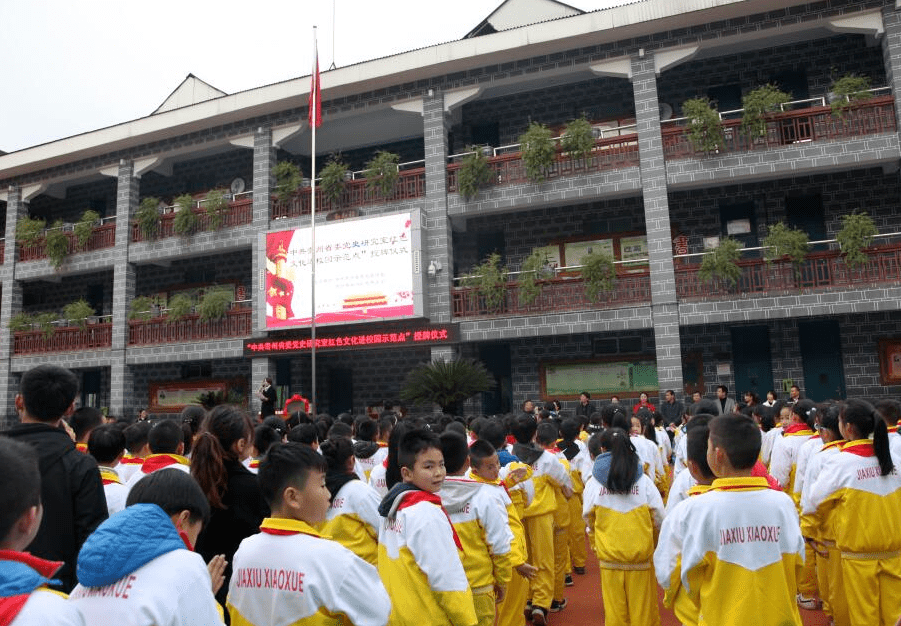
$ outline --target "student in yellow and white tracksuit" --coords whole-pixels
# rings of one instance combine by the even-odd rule
[[[508,516],[514,539],[512,546],[511,560],[514,570],[504,599],[498,607],[497,626],[523,626],[523,610],[527,603],[530,591],[530,577],[534,575],[535,568],[528,560],[528,552],[525,528],[522,518],[524,512],[534,499],[534,486],[531,467],[518,461],[511,461],[501,468],[499,474],[500,483],[506,490],[511,502],[508,508]],[[479,479],[478,474],[473,473],[474,478]]]
[[[570,509],[568,500],[575,499],[574,489],[567,498],[559,485],[553,485],[554,497],[556,502],[553,514],[553,527],[554,573],[553,596],[550,612],[557,612],[565,608],[567,600],[563,597],[566,577],[571,569],[569,546]],[[572,479],[571,469],[569,461],[559,455],[559,450],[556,446],[560,433],[556,422],[551,420],[544,420],[538,424],[536,436],[536,443],[547,451],[553,454],[562,465],[568,476]]]
[[[681,585],[699,607],[698,626],[756,623],[802,626],[795,598],[797,572],[803,560],[803,541],[795,508],[790,498],[785,494],[769,488],[766,478],[751,476],[760,452],[760,429],[754,422],[744,416],[732,414],[718,416],[710,421],[707,461],[716,478],[709,492],[689,499],[679,505],[681,519],[672,528],[675,544],[681,546]],[[670,544],[669,537],[660,537],[660,551]],[[661,581],[670,579],[666,571],[658,574]]]
[[[557,504],[554,487],[561,487],[565,497],[572,494],[571,480],[567,471],[554,455],[533,443],[538,427],[532,415],[521,415],[513,425],[513,434],[517,441],[511,452],[521,461],[531,466],[533,473],[532,479],[535,489],[534,499],[523,513],[530,563],[538,569],[530,584],[530,597],[532,605],[532,621],[535,626],[543,626],[547,621],[547,617],[554,598],[554,514]]]
[[[383,519],[380,525],[378,571],[392,601],[390,624],[394,626],[475,626],[477,622],[471,590],[460,559],[461,545],[437,493],[444,484],[445,470],[439,439],[435,434],[423,429],[414,429],[403,434],[399,441],[397,459],[403,481],[395,485],[383,499],[379,512]]]
[[[901,535],[896,531],[901,507],[901,476],[890,451],[886,425],[870,403],[852,398],[845,404],[839,419],[839,427],[847,441],[839,453],[828,458],[812,485],[803,511],[804,523],[834,529],[836,547],[840,554],[842,573],[842,590],[847,601],[850,624],[854,626],[892,626],[901,614]]]
[[[387,458],[378,465],[374,467],[370,473],[368,482],[369,486],[373,488],[380,498],[384,498],[388,491],[386,479],[387,463]]]
[[[587,554],[587,546],[584,520],[582,518],[582,495],[584,487],[583,476],[590,475],[592,463],[586,445],[575,437],[579,427],[578,419],[568,418],[563,421],[560,428],[562,438],[558,443],[558,451],[556,455],[559,459],[568,461],[573,488],[573,497],[567,501],[569,508],[568,546],[572,568],[575,573],[584,574]]]
[[[354,471],[355,458],[350,440],[345,438],[337,438],[324,440],[320,446],[320,452],[328,465],[326,484],[331,496],[330,500],[331,504],[325,522],[317,527],[323,535],[336,541],[370,564],[377,565],[378,551],[378,530],[382,520],[377,511],[381,499],[374,489],[359,479]]]
[[[233,568],[229,586],[227,605],[233,626],[268,626],[274,624],[288,626],[345,624],[383,626],[388,622],[391,605],[376,569],[339,544],[320,535],[313,526],[325,520],[329,505],[329,493],[326,487],[326,460],[306,444],[291,442],[272,446],[261,463],[258,475],[261,489],[272,511],[272,517],[264,519],[259,533],[243,540],[233,558]]]
[[[638,457],[627,433],[618,428],[612,428],[599,435],[600,453],[596,458],[592,477],[585,486],[583,497],[583,516],[589,528],[589,535],[599,563],[605,622],[609,626],[637,624],[652,626],[660,624],[652,560],[656,536],[664,517],[663,503],[657,488],[641,470]]]

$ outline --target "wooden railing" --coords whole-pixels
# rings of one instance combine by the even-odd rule
[[[77,238],[73,232],[65,232],[68,239],[68,255],[93,251],[108,248],[115,246],[115,222],[109,222],[93,228],[91,236],[83,246],[78,245]],[[31,261],[47,258],[44,238],[31,245],[19,244],[19,261]]]
[[[6,262],[5,261],[5,240],[1,240],[3,241],[0,241],[0,263]]]
[[[767,119],[765,136],[752,139],[740,129],[741,119],[723,120],[723,139],[715,153],[719,154],[752,150],[771,149],[786,145],[815,141],[827,141],[895,131],[897,127],[894,106],[894,96],[885,94],[850,106],[842,116],[834,116],[830,106],[820,106],[777,113]],[[670,124],[664,123],[661,131],[665,157],[671,159],[704,156],[704,152],[695,150],[687,134],[684,123],[674,122]]]
[[[743,260],[738,262],[742,274],[734,287],[719,280],[702,281],[699,276],[700,264],[677,266],[675,272],[677,295],[683,300],[716,298],[727,299],[734,298],[742,294],[772,294],[797,293],[802,290],[828,290],[832,288],[861,288],[869,285],[901,282],[901,242],[866,249],[870,260],[866,265],[850,269],[838,251],[812,252],[799,267],[797,272],[789,260],[780,260],[768,264],[762,259]]]
[[[223,213],[220,229],[233,227],[252,223],[253,218],[252,197],[244,194],[240,199],[229,202],[228,207]],[[161,215],[160,223],[157,238],[166,238],[177,236],[174,227],[176,213],[172,211]],[[211,218],[204,208],[197,208],[193,210],[199,218],[197,232],[217,230],[211,225]],[[133,222],[131,226],[131,238],[133,242],[147,241],[138,224]]]
[[[48,333],[42,330],[20,331],[14,332],[14,354],[19,355],[92,350],[112,347],[112,323],[99,323],[89,324],[83,329],[79,327],[68,327],[54,328],[52,333]]]
[[[201,320],[198,315],[194,314],[175,321],[170,321],[163,317],[146,320],[129,320],[128,345],[136,346],[209,340],[223,338],[238,338],[251,336],[252,308],[235,308],[227,311],[224,318],[216,320]]]
[[[639,162],[637,133],[615,137],[598,139],[594,150],[587,159],[576,159],[564,153],[558,145],[556,159],[546,175],[547,180],[579,174],[585,175],[595,172],[632,166],[637,166]],[[491,185],[523,183],[529,180],[519,152],[513,152],[487,158],[492,172]],[[449,192],[457,192],[457,174],[462,164],[458,162],[450,164],[447,169],[447,183]]]
[[[393,192],[386,196],[377,190],[367,188],[366,179],[355,179],[346,182],[342,195],[337,202],[333,203],[323,195],[321,187],[317,185],[316,190],[317,212],[325,212],[387,202],[395,202],[425,196],[425,167],[400,170]],[[303,187],[284,202],[273,196],[271,216],[273,220],[310,214],[311,193],[309,187]]]
[[[530,304],[520,303],[519,298],[519,285],[514,282],[507,283],[504,301],[496,310],[489,310],[476,288],[455,288],[452,293],[453,317],[476,317],[538,314],[591,309],[621,308],[627,305],[649,305],[651,297],[649,274],[619,275],[615,281],[613,290],[609,292],[601,292],[599,302],[592,302],[586,297],[584,281],[580,278],[557,278],[538,282],[542,287],[540,295]]]

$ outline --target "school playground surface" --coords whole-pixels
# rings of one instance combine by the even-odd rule
[[[574,626],[597,625],[603,624],[603,605],[600,592],[600,579],[596,560],[593,553],[589,550],[585,576],[574,575],[575,586],[566,588],[567,607],[563,611],[550,615],[549,626]],[[822,611],[809,611],[801,609],[800,612],[804,626],[828,626],[828,619]],[[659,606],[661,618],[661,626],[680,626],[678,621],[672,612],[664,608],[662,603],[663,593],[660,589],[659,598]]]

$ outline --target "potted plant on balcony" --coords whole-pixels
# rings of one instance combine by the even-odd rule
[[[499,253],[492,253],[482,263],[474,267],[471,271],[471,275],[465,278],[463,282],[463,287],[473,287],[484,303],[487,312],[492,313],[501,310],[506,298],[507,269],[500,265],[501,259]]]
[[[168,321],[177,321],[192,313],[193,309],[193,304],[190,298],[184,294],[177,294],[169,299],[166,316]]]
[[[809,251],[809,242],[807,233],[799,229],[792,228],[781,222],[769,226],[769,234],[763,239],[764,257],[768,264],[787,256],[791,262],[796,280],[800,275],[800,268]]]
[[[195,202],[194,197],[189,194],[184,194],[175,198],[176,213],[173,222],[173,230],[180,236],[188,237],[195,233],[199,225],[199,216],[194,212]]]
[[[734,239],[728,237],[721,239],[717,247],[704,254],[699,273],[699,277],[702,281],[711,282],[717,280],[732,287],[736,285],[741,275],[741,271],[737,263],[741,254],[741,243]]]
[[[791,95],[780,90],[774,84],[766,84],[749,92],[742,98],[743,114],[740,128],[752,141],[767,136],[767,115],[780,110],[781,105],[791,100]]]
[[[88,242],[93,232],[94,227],[100,222],[100,215],[95,211],[89,209],[84,212],[79,220],[74,226],[74,231],[78,247],[83,248]]]
[[[233,291],[229,289],[221,287],[214,287],[206,291],[200,301],[198,308],[199,315],[201,320],[215,320],[224,318],[233,300]]]
[[[14,332],[20,332],[32,330],[34,323],[34,317],[32,314],[25,312],[20,312],[13,316],[12,317],[9,322],[9,329]]]
[[[840,245],[842,255],[845,257],[845,263],[851,268],[866,265],[869,261],[869,257],[864,251],[872,242],[878,231],[871,217],[865,212],[856,212],[842,217],[842,229],[837,233],[836,238]]]
[[[723,142],[723,131],[719,114],[707,97],[699,97],[683,101],[682,108],[683,115],[688,119],[687,126],[687,135],[694,149],[700,152],[709,153],[718,151]]]
[[[596,145],[594,134],[591,124],[583,117],[571,121],[567,125],[561,139],[561,144],[562,150],[575,160],[580,161],[584,164],[590,156]]]
[[[74,320],[82,331],[86,329],[89,317],[95,315],[95,310],[82,298],[74,302],[65,305],[63,309],[63,316],[68,320],[70,325]]]
[[[216,230],[220,229],[224,223],[229,204],[228,199],[227,191],[223,189],[213,189],[208,192],[204,200],[203,205],[211,229]]]
[[[457,189],[460,195],[466,200],[473,198],[481,188],[488,184],[491,179],[490,167],[486,157],[477,146],[470,146],[469,151],[463,159],[457,173]]]
[[[399,172],[398,165],[400,156],[397,154],[385,151],[378,151],[374,157],[366,165],[366,171],[365,173],[367,189],[371,191],[378,191],[382,197],[386,198],[391,195],[399,178]]]
[[[412,404],[436,404],[440,406],[443,413],[450,415],[461,415],[464,402],[475,395],[489,390],[496,384],[491,375],[480,361],[472,359],[455,359],[450,361],[438,360],[424,363],[410,370],[401,390],[401,399]]]
[[[333,205],[337,206],[342,195],[347,181],[346,176],[349,172],[348,167],[342,161],[339,155],[333,155],[327,164],[320,172],[320,184],[323,194]]]
[[[46,339],[50,338],[54,335],[56,328],[54,323],[59,317],[56,313],[50,312],[43,312],[36,314],[33,318],[33,327],[42,331]]]
[[[47,230],[45,234],[45,251],[52,266],[57,270],[62,266],[68,254],[69,244],[69,238],[63,228],[63,224],[62,220],[57,220]]]
[[[581,276],[584,283],[586,296],[591,303],[599,301],[601,293],[612,291],[616,275],[613,258],[607,253],[591,251],[582,258]]]
[[[154,301],[148,296],[140,296],[133,299],[130,307],[128,319],[131,320],[143,320],[143,321],[151,319],[151,309]]]
[[[521,146],[521,159],[525,167],[527,176],[532,183],[540,183],[544,181],[555,160],[556,154],[555,144],[551,130],[544,125],[536,122],[530,122],[528,129],[518,138]]]
[[[159,198],[153,197],[146,197],[140,203],[139,207],[135,213],[135,219],[140,232],[143,238],[147,240],[153,240],[158,236],[160,228]]]
[[[273,169],[273,174],[276,180],[276,189],[277,197],[280,202],[285,202],[299,187],[302,180],[302,176],[299,167],[289,161],[280,161]]]
[[[47,222],[43,219],[25,217],[18,221],[16,227],[16,240],[20,245],[29,246],[36,244],[42,237]]]
[[[843,117],[847,109],[855,103],[866,100],[872,97],[872,93],[868,91],[870,87],[870,78],[866,76],[861,76],[853,74],[846,74],[835,80],[828,95],[833,116],[839,117]]]
[[[542,285],[539,281],[546,277],[547,271],[547,255],[536,249],[529,256],[524,259],[519,276],[519,303],[527,306],[533,304],[540,294],[542,289]]]

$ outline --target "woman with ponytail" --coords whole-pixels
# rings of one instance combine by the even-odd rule
[[[228,564],[225,573],[225,581],[216,598],[224,607],[231,571],[231,561],[242,539],[258,532],[261,521],[269,515],[269,508],[264,499],[256,476],[242,464],[251,454],[253,430],[249,415],[237,407],[229,405],[219,405],[212,410],[203,422],[192,455],[191,472],[207,498],[211,508],[210,520],[198,538],[196,549],[207,560],[218,554],[224,554]]]
[[[838,424],[846,443],[841,446],[841,452],[826,459],[812,485],[802,513],[802,528],[815,530],[804,532],[831,532],[834,536],[835,546],[840,555],[843,587],[840,592],[847,601],[848,623],[854,626],[893,626],[901,613],[901,535],[896,531],[901,507],[901,477],[890,452],[887,428],[881,416],[868,401],[852,398],[842,407]]]
[[[322,530],[323,534],[338,542],[372,565],[377,565],[378,549],[378,536],[380,521],[378,510],[381,498],[374,489],[360,480],[354,470],[355,460],[353,445],[349,439],[343,437],[324,440],[320,446],[320,451],[327,463],[326,486],[330,493],[331,504]]]
[[[652,480],[643,473],[641,462],[630,437],[623,429],[613,427],[589,439],[589,451],[595,453],[592,477],[584,487],[583,516],[588,526],[591,544],[598,558],[602,589],[618,591],[602,594],[607,624],[643,624],[654,626],[660,624],[655,577],[652,562],[656,536],[664,518],[664,506],[660,495]]]

